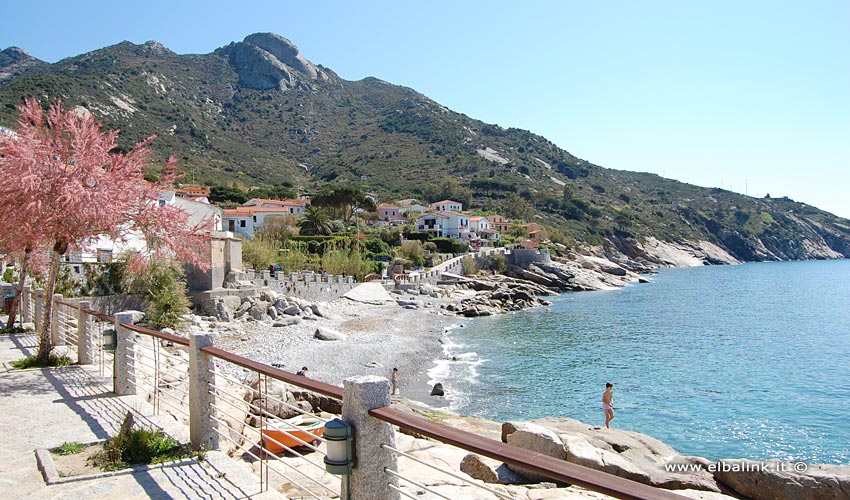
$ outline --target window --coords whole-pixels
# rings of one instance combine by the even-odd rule
[[[246,226],[246,221],[244,219],[239,221],[240,222],[240,226],[241,228],[245,228]]]

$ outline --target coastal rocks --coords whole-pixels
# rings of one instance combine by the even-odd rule
[[[457,289],[474,291],[476,293],[471,297],[467,296],[456,303],[447,305],[446,310],[467,317],[488,316],[532,307],[550,305],[547,301],[536,296],[553,294],[553,290],[538,285],[529,281],[510,278],[493,276],[486,278],[463,278],[454,285]]]
[[[247,296],[231,295],[219,296],[201,305],[202,309],[220,321],[227,322],[235,320],[272,321],[275,327],[288,326],[299,323],[301,319],[327,318],[327,314],[318,303],[312,303],[296,297],[286,297],[271,289],[266,288],[249,291],[253,294]],[[299,318],[296,322],[290,321],[290,317]]]
[[[577,436],[563,435],[563,443],[566,453],[565,459],[570,462],[621,477],[646,484],[651,484],[650,475],[644,472],[638,467],[622,457],[617,452],[595,447],[583,437]]]
[[[276,380],[266,388],[265,399],[259,389],[258,378],[254,377],[248,384],[250,388],[243,396],[243,400],[249,403],[249,412],[246,416],[246,422],[253,427],[258,427],[260,422],[260,407],[264,411],[282,419],[291,418],[300,414],[312,412],[314,407],[307,401],[299,400],[288,387],[287,385]]]
[[[343,334],[334,330],[329,329],[320,327],[315,330],[314,334],[314,338],[325,341],[345,341],[347,337]]]
[[[482,481],[486,483],[505,484],[519,484],[524,481],[515,473],[507,467],[507,465],[496,460],[471,453],[464,457],[460,465],[460,471],[465,473],[471,477]]]
[[[651,437],[638,433],[613,429],[595,429],[579,421],[563,418],[538,419],[535,423],[523,422],[505,422],[502,426],[502,440],[511,444],[517,442],[513,435],[526,436],[530,430],[540,433],[539,428],[546,429],[550,442],[554,433],[563,449],[564,460],[649,485],[669,489],[690,489],[719,492],[720,488],[712,475],[707,472],[707,460],[696,457],[684,457],[667,445]],[[535,440],[524,439],[524,448],[552,456],[557,456],[557,449],[554,444],[539,438]],[[669,472],[666,464],[693,464],[686,472]]]
[[[442,384],[440,383],[436,383],[433,387],[430,393],[431,396],[444,396],[445,392]]]
[[[775,461],[757,462],[742,460],[722,460],[716,465],[715,477],[737,493],[755,500],[850,500],[850,467],[823,465],[810,465],[803,467],[798,463]]]
[[[529,450],[561,460],[566,460],[567,454],[563,443],[557,434],[550,430],[538,425],[529,423],[525,423],[517,427],[515,431],[507,436],[507,443],[511,445]],[[551,481],[547,477],[520,467],[508,464],[508,468],[520,476],[531,482],[540,482]]]

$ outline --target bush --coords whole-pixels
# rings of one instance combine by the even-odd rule
[[[468,244],[449,238],[436,238],[431,240],[436,246],[438,251],[441,253],[462,254],[468,252]]]
[[[132,465],[142,465],[162,463],[196,456],[203,459],[203,455],[192,453],[174,439],[168,436],[161,431],[133,428],[134,422],[132,415],[129,411],[118,434],[105,442],[103,451],[94,456],[94,464],[100,466],[103,471],[112,471],[122,469]]]
[[[473,275],[477,273],[477,269],[474,258],[470,256],[466,256],[461,260],[461,264],[462,274],[466,276],[469,275]]]
[[[177,327],[184,322],[184,316],[190,312],[191,303],[186,293],[186,284],[183,278],[183,271],[175,266],[160,262],[155,262],[144,276],[134,276],[129,288],[137,294],[146,297],[149,301],[149,305],[146,311],[146,322],[154,328]]]
[[[267,268],[274,263],[278,255],[278,250],[274,240],[267,239],[263,237],[258,237],[252,240],[244,240],[242,247],[242,255],[243,261],[250,264],[253,269],[260,271]]]
[[[401,246],[398,253],[404,258],[410,261],[414,267],[424,266],[425,262],[424,253],[424,249],[422,245],[419,241],[405,241]]]

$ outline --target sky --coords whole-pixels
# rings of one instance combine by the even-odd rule
[[[311,62],[325,66],[349,81],[371,76],[414,89],[453,110],[490,123],[526,129],[543,136],[578,157],[607,168],[648,172],[706,187],[719,187],[754,196],[787,196],[850,219],[850,81],[850,0],[646,1],[528,0],[524,2],[492,0],[406,2],[402,1],[170,1],[122,2],[49,0],[37,3],[10,2],[2,7],[0,49],[15,45],[48,63],[127,40],[138,44],[154,39],[177,53],[206,53],[256,32],[273,32],[290,39]]]

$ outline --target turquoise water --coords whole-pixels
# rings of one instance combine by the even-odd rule
[[[457,361],[440,361],[430,374],[446,386],[451,408],[461,413],[499,420],[560,416],[575,418],[598,426],[605,422],[599,403],[606,381],[614,383],[615,427],[647,433],[664,441],[683,453],[715,459],[744,457],[756,460],[770,458],[850,465],[850,260],[748,264],[665,270],[652,277],[653,282],[610,291],[563,294],[555,298],[551,307],[468,321],[446,335],[445,353]]]

